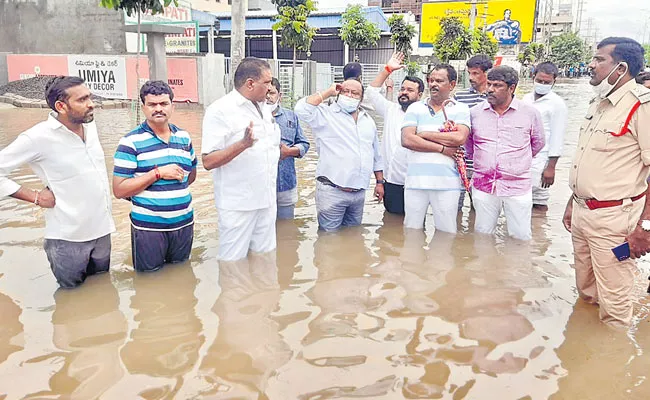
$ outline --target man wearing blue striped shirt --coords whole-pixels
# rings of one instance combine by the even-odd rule
[[[173,91],[164,81],[149,81],[142,86],[140,94],[146,121],[121,139],[114,157],[113,193],[116,197],[130,199],[132,206],[131,215],[131,235],[133,264],[136,271],[146,272],[161,269],[165,263],[180,263],[189,259],[193,240],[193,212],[189,187],[195,181],[197,162],[189,133],[169,123],[173,110]]]
[[[412,104],[407,110],[402,127],[402,144],[408,151],[404,201],[405,207],[404,227],[412,229],[423,229],[428,207],[432,208],[435,230],[455,234],[457,230],[457,207],[463,184],[456,166],[455,156],[459,148],[467,139],[471,125],[469,107],[461,103],[446,104],[456,84],[458,74],[453,67],[447,64],[440,64],[432,67],[427,77],[430,93],[430,97],[423,101]],[[449,132],[444,129],[447,117],[455,124]]]

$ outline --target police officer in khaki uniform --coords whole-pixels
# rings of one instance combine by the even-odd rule
[[[628,241],[633,259],[650,252],[650,196],[646,195],[648,188],[647,180],[650,170],[650,90],[636,83],[634,78],[643,66],[644,50],[640,44],[629,38],[607,38],[600,43],[589,67],[592,77],[590,83],[594,88],[596,95],[582,124],[576,152],[570,173],[570,184],[573,194],[567,205],[563,221],[565,226],[572,234],[577,286],[581,298],[590,303],[600,305],[600,320],[616,327],[629,328],[633,314],[633,291],[637,264],[632,260],[618,261],[611,249]]]

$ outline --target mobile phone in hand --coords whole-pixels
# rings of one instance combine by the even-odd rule
[[[623,261],[629,258],[630,258],[630,249],[629,244],[630,243],[626,242],[612,249],[613,252],[616,257],[619,261]]]

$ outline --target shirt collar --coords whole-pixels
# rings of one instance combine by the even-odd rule
[[[47,123],[50,128],[54,130],[61,128],[63,125],[57,118],[57,113],[53,111],[52,111],[48,114],[48,118]]]
[[[607,98],[611,103],[615,106],[620,102],[627,92],[633,90],[637,86],[635,79],[632,79],[626,83],[617,90],[610,94]]]
[[[279,116],[284,114],[284,110],[283,110],[282,106],[279,106],[277,110],[273,115],[275,117]]]
[[[47,124],[49,128],[53,130],[57,130],[62,128],[68,131],[69,132],[71,132],[68,128],[59,121],[57,117],[57,113],[53,111],[51,111],[48,115]],[[86,131],[89,124],[83,122],[82,126],[84,127],[84,131]]]
[[[158,138],[158,137],[153,130],[148,124],[146,120],[140,124],[139,128],[144,131],[150,134],[154,137]],[[175,136],[176,132],[179,131],[179,128],[172,124],[169,124],[170,131],[172,136]]]
[[[515,97],[514,96],[508,108],[509,109],[511,109],[518,110],[520,105],[520,100]],[[488,101],[484,101],[483,107],[484,111],[490,109],[494,111],[491,105]]]

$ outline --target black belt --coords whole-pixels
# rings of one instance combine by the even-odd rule
[[[318,176],[317,179],[320,183],[333,187],[334,187],[345,192],[359,192],[363,190],[365,189],[357,189],[342,187],[337,185],[332,182],[326,177],[322,176]]]

